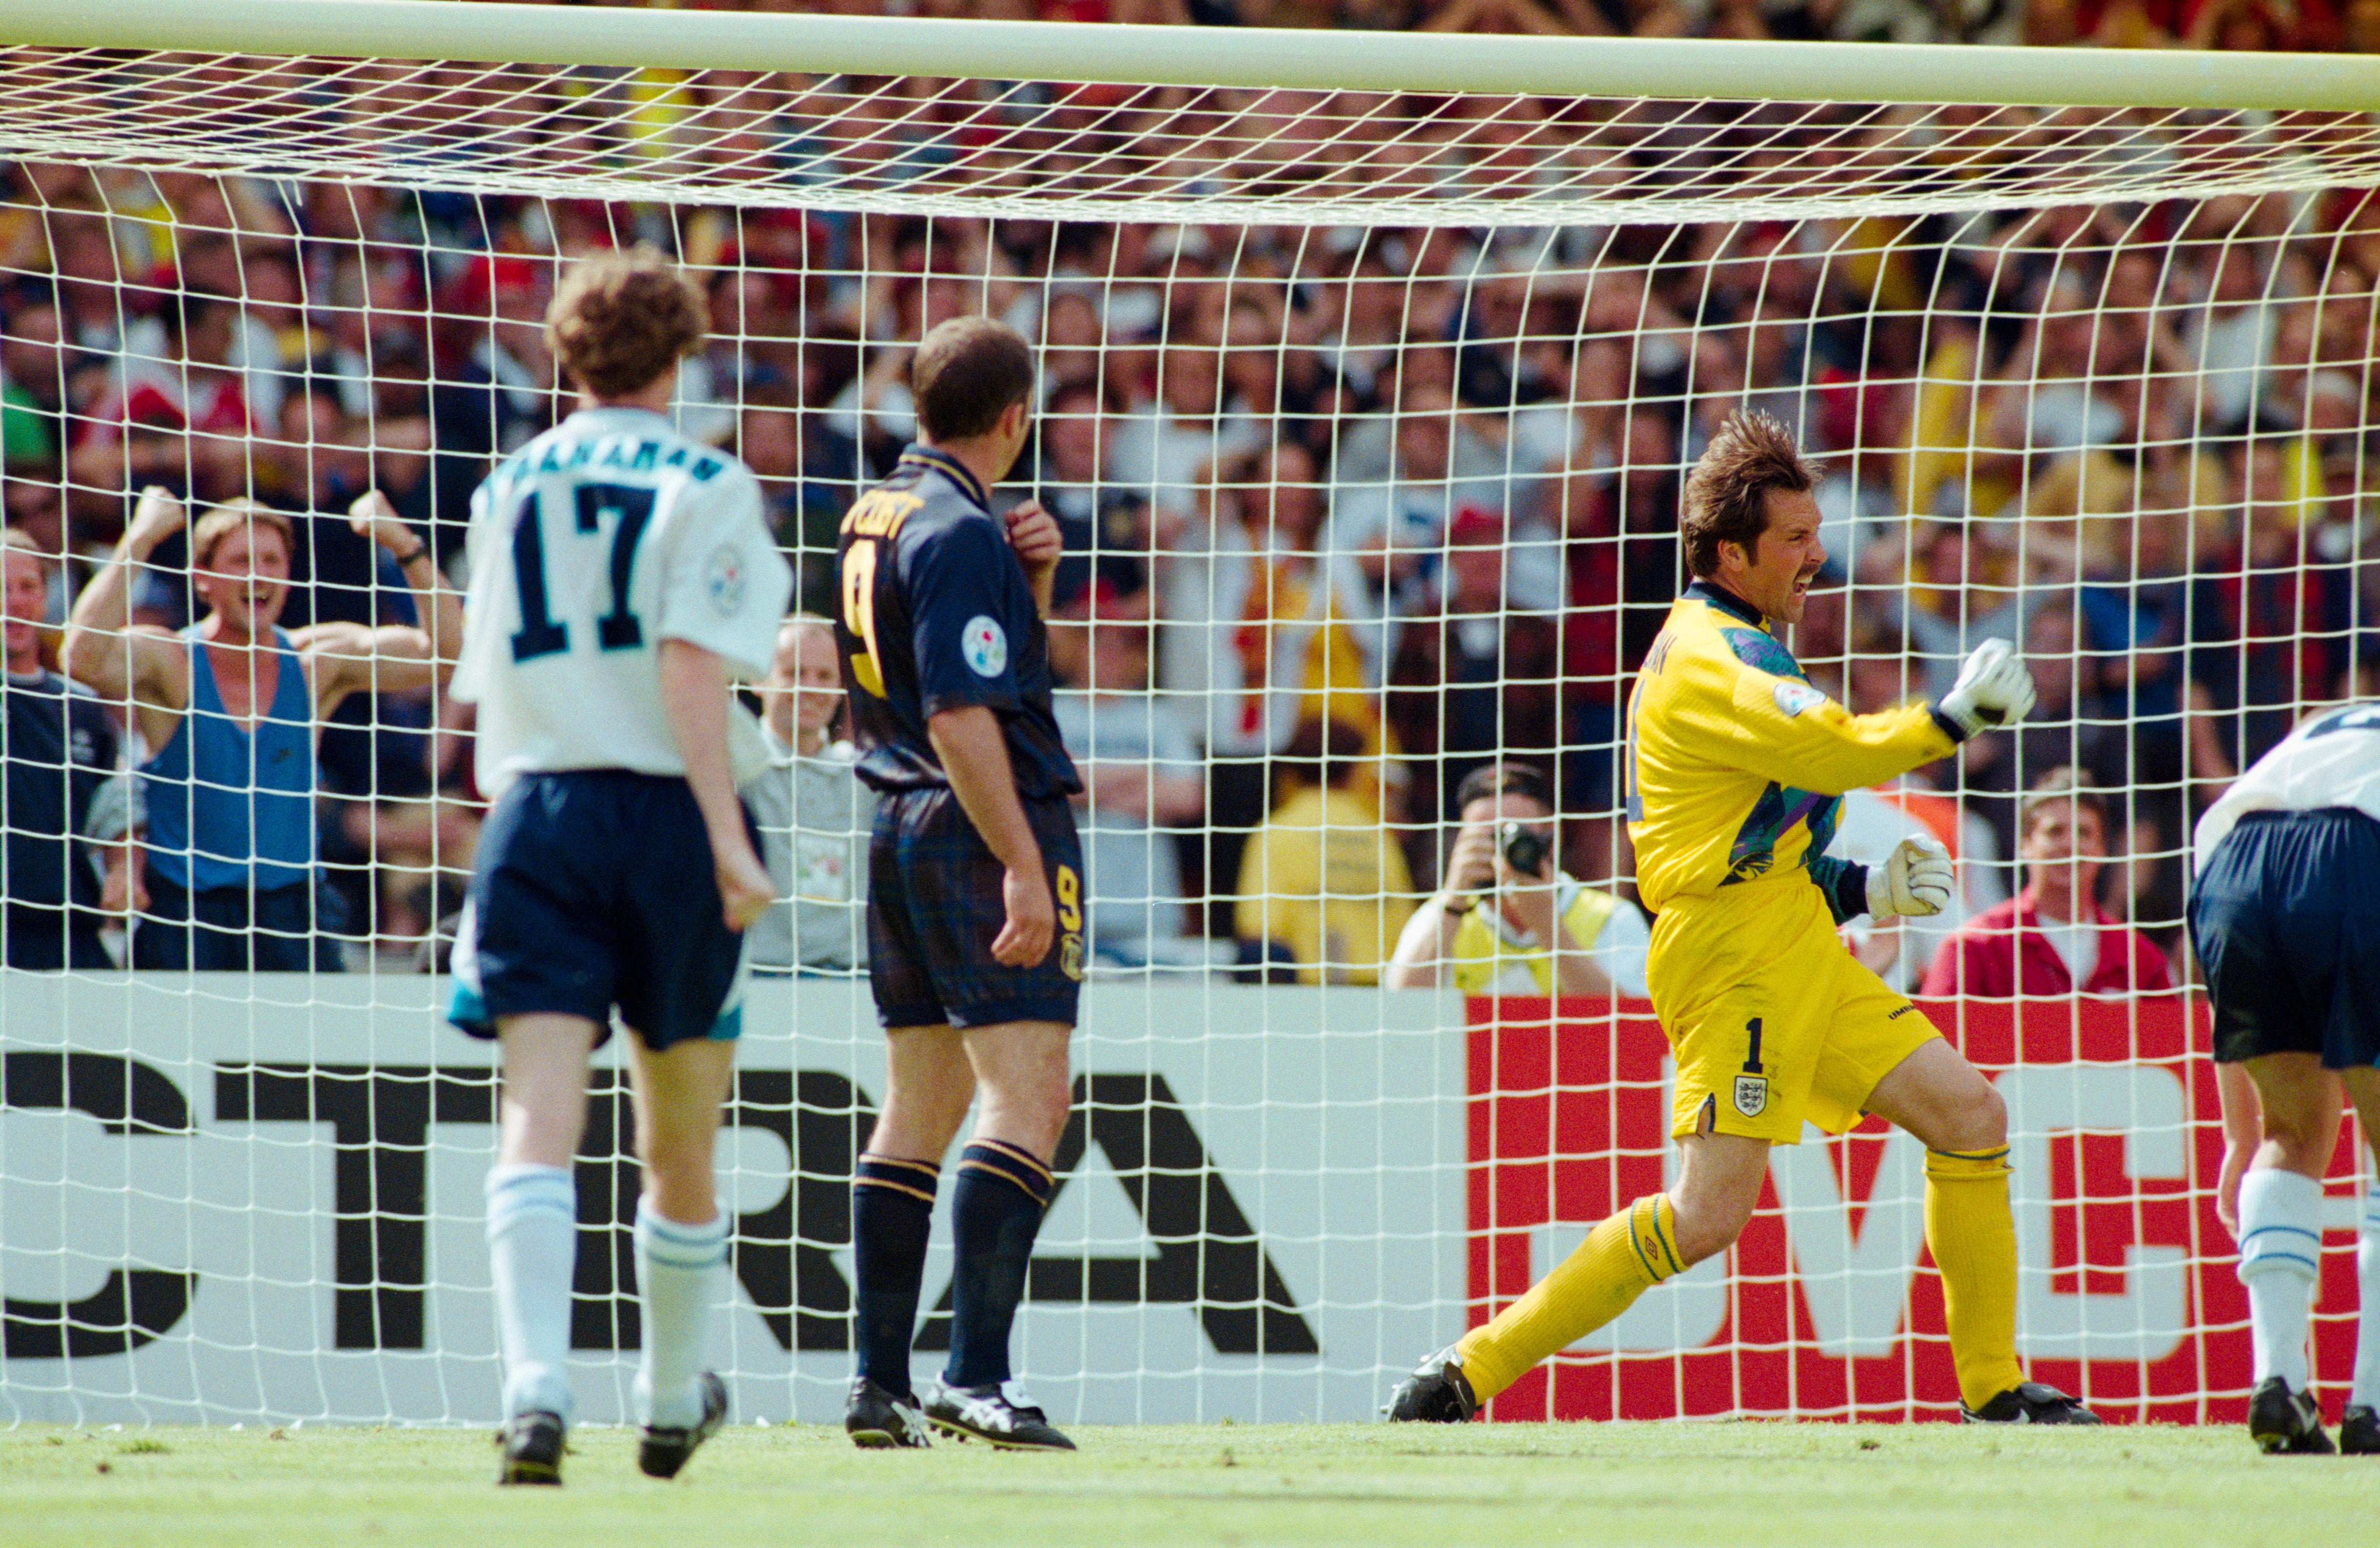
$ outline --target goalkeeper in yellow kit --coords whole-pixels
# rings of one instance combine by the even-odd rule
[[[1841,795],[1942,758],[1979,729],[2020,720],[2034,701],[2030,675],[2003,640],[1983,644],[1939,702],[1854,717],[1812,687],[1768,622],[1797,623],[1824,554],[1811,468],[1774,420],[1743,414],[1725,423],[1687,479],[1681,529],[1694,581],[1673,607],[1639,675],[1628,713],[1629,818],[1644,901],[1656,914],[1648,966],[1649,993],[1678,1064],[1672,1127],[1683,1161],[1673,1188],[1639,1199],[1597,1225],[1575,1252],[1494,1319],[1426,1360],[1391,1395],[1390,1419],[1460,1422],[1546,1358],[1614,1319],[1642,1293],[1731,1245],[1755,1207],[1772,1143],[1798,1143],[1804,1118],[1840,1133],[1873,1111],[1926,1144],[1925,1236],[1940,1272],[1964,1419],[1978,1422],[2095,1424],[2098,1419],[2069,1396],[2025,1379],[2014,1354],[2015,1237],[2009,1200],[2005,1106],[1992,1087],[1909,1003],[1852,957],[1835,930],[1852,916],[1933,915],[1952,890],[1949,856],[1929,840],[1909,839],[1875,869],[1826,857]]]

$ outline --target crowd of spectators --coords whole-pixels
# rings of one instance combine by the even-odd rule
[[[638,238],[663,244],[706,279],[715,333],[682,384],[688,433],[736,450],[762,478],[803,606],[831,615],[834,523],[913,432],[904,373],[909,347],[944,317],[984,311],[1036,342],[1043,369],[1037,442],[1002,496],[1040,499],[1067,534],[1055,611],[1061,722],[1087,774],[1092,932],[1099,958],[1378,981],[1419,902],[1450,922],[1476,854],[1450,868],[1482,769],[1519,760],[1541,784],[1552,876],[1623,908],[1628,872],[1618,755],[1629,679],[1675,594],[1681,471],[1726,413],[1762,408],[1792,425],[1826,469],[1828,576],[1791,641],[1815,680],[1857,712],[1946,688],[1960,655],[1990,635],[2020,639],[2041,683],[2041,709],[2022,729],[1847,804],[1839,848],[1862,858],[1920,828],[1961,858],[1960,909],[1945,930],[2018,891],[2020,799],[2050,769],[2094,781],[2106,862],[2094,904],[2169,946],[2179,932],[2181,854],[2193,813],[2310,705],[2372,689],[2380,674],[2380,551],[2369,513],[2379,207],[2338,192],[2048,208],[1961,215],[1537,228],[1068,223],[470,195],[23,162],[0,170],[0,471],[10,536],[8,691],[84,702],[45,671],[150,487],[197,512],[249,511],[297,638],[436,634],[406,533],[455,580],[470,494],[492,462],[565,412],[540,324],[560,262],[575,251]],[[477,823],[465,707],[449,702],[414,647],[315,699],[323,725],[306,780],[347,960],[377,949],[431,962]],[[12,793],[8,919],[69,917],[112,939],[158,868],[138,813],[110,828],[80,785],[48,847],[19,849]],[[784,966],[852,970],[851,900],[865,886],[843,850],[784,838]],[[821,628],[793,627],[762,690],[781,769],[840,779]],[[153,534],[108,601],[170,634],[242,593],[175,530]],[[70,652],[123,762],[161,778],[171,727]],[[1831,34],[1858,1],[1829,6],[1715,4],[1697,14]],[[1655,30],[1694,7],[1561,2],[1548,16]],[[1450,157],[1501,153],[1462,116],[1419,116],[1407,127]],[[1914,986],[1941,940],[1879,936],[1861,949]],[[1197,19],[1272,22],[1296,7],[1240,1]],[[820,833],[848,838],[866,803],[832,807]],[[376,491],[388,528],[346,513]],[[1791,136],[1760,130],[1764,154],[1791,156]]]

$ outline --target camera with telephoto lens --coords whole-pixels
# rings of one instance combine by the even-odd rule
[[[1527,877],[1537,877],[1549,851],[1548,841],[1531,823],[1519,820],[1509,820],[1500,824],[1498,835],[1499,847],[1504,859],[1515,872]]]

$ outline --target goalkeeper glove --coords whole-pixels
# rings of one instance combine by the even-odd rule
[[[1927,917],[1939,913],[1948,906],[1953,888],[1953,869],[1949,854],[1939,841],[1929,835],[1903,838],[1884,864],[1869,869],[1866,881],[1868,912],[1876,921],[1898,916]]]
[[[2013,724],[2022,719],[2034,707],[2036,695],[2029,672],[2009,641],[1996,639],[1985,640],[1966,659],[1953,686],[1935,706],[1941,716],[1955,725],[1962,740],[1985,728]]]

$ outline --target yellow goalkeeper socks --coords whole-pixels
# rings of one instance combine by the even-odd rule
[[[1926,1152],[1925,1235],[1942,1279],[1947,1327],[1963,1404],[1977,1410],[2000,1393],[2016,1387],[2024,1379],[2013,1349],[2017,1279],[2015,1237],[2010,1201],[2006,1147],[1986,1152]]]
[[[1455,1347],[1455,1359],[1479,1403],[1485,1403],[1553,1353],[1617,1318],[1646,1289],[1680,1274],[1684,1266],[1676,1255],[1673,1209],[1666,1195],[1645,1196],[1598,1224],[1578,1249],[1497,1317],[1465,1335]]]

